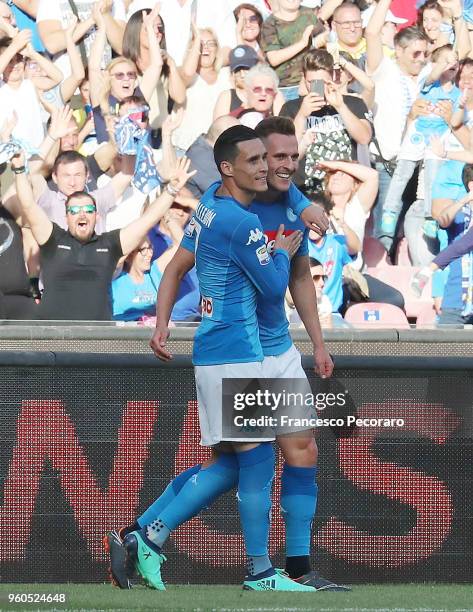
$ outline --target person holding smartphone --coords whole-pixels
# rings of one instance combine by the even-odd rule
[[[362,99],[356,96],[344,94],[341,86],[332,81],[334,63],[333,58],[326,50],[314,49],[305,54],[303,66],[303,77],[301,81],[301,91],[307,94],[285,103],[279,114],[294,119],[301,155],[305,155],[301,160],[295,180],[298,186],[308,194],[313,194],[323,190],[322,183],[326,171],[317,165],[317,160],[357,160],[357,144],[365,145],[370,142],[372,135],[369,111]]]

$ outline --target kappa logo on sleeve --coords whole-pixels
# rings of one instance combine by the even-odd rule
[[[256,230],[250,230],[248,241],[245,246],[249,246],[251,243],[260,241],[264,236],[262,232],[259,228],[254,229]]]
[[[265,265],[269,264],[270,260],[270,257],[266,247],[266,245],[262,245],[256,250],[256,254],[261,265]]]

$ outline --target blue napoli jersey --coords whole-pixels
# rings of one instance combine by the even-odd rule
[[[269,256],[262,227],[258,218],[230,197],[219,197],[215,193],[221,184],[216,182],[204,194],[186,230],[181,246],[195,254],[197,274],[202,298],[202,321],[195,335],[193,354],[194,365],[210,365],[262,361],[263,357],[256,312],[257,294],[261,294],[268,302],[284,298],[289,276],[289,258],[285,251],[277,250],[274,257]]]
[[[304,238],[295,257],[308,255],[308,231],[297,215],[307,207],[311,205],[310,201],[292,184],[289,191],[281,196],[280,200],[271,203],[255,200],[248,209],[259,217],[265,235],[266,245],[270,255],[273,250],[275,238],[280,224],[284,225],[284,235],[288,235],[297,230],[304,231]],[[265,356],[273,356],[282,354],[292,346],[292,340],[288,330],[289,324],[286,316],[283,296],[278,300],[268,300],[261,294],[257,295],[257,314],[261,344]]]

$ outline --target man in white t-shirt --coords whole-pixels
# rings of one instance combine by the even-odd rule
[[[74,41],[78,44],[82,39],[85,46],[85,51],[87,58],[95,35],[95,22],[92,15],[92,10],[96,0],[39,0],[37,20],[39,34],[43,43],[48,51],[55,56],[54,61],[62,71],[66,79],[71,73],[69,60],[66,51],[66,43],[64,31],[74,15],[73,6],[77,9],[79,20],[74,32]],[[122,49],[122,42],[125,26],[126,14],[123,0],[107,0],[103,3],[107,11],[104,13],[106,25],[107,37],[115,51],[120,54]],[[104,68],[111,59],[111,47],[107,45],[103,61]]]
[[[381,33],[392,0],[379,0],[365,31],[367,45],[366,60],[366,70],[375,83],[375,102],[374,125],[378,146],[372,143],[371,148],[379,175],[379,189],[378,200],[374,210],[374,237],[382,239],[388,228],[382,228],[383,210],[386,193],[391,177],[387,170],[390,162],[395,162],[399,152],[408,114],[412,117],[429,113],[426,100],[417,99],[430,68],[427,64],[427,37],[418,28],[410,27],[400,31],[394,38],[395,50],[395,60],[384,56]]]

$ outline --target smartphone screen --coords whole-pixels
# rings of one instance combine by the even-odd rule
[[[314,93],[321,97],[325,97],[325,83],[322,79],[319,79],[311,81],[311,85],[310,89],[311,93]]]

